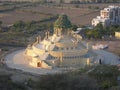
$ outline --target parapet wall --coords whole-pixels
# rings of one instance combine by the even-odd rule
[[[84,67],[85,65],[89,65],[90,63],[90,59],[88,58],[83,58],[79,59],[71,59],[67,60],[69,59],[63,60],[62,59],[61,66],[64,67]]]
[[[62,52],[55,51],[51,51],[49,52],[51,56],[56,57],[67,56],[65,57],[70,56],[80,56],[84,55],[89,51],[86,49],[82,49],[84,50],[76,50],[69,52],[64,52],[60,51]]]

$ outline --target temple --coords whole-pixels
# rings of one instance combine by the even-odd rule
[[[58,67],[66,67],[64,68],[71,67],[83,67],[87,65],[92,65],[96,63],[97,65],[99,61],[97,63],[96,60],[98,55],[93,52],[90,43],[83,43],[82,38],[80,35],[73,33],[75,32],[71,30],[72,25],[70,21],[69,21],[67,16],[65,15],[60,15],[56,21],[55,20],[54,27],[54,31],[53,35],[50,35],[49,31],[46,32],[45,35],[44,39],[42,41],[40,36],[38,36],[36,42],[31,45],[28,45],[28,46],[25,51],[25,56],[29,61],[29,65],[34,66],[32,67],[37,67],[50,69]]]

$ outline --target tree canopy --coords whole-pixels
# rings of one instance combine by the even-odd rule
[[[72,25],[70,21],[67,16],[67,15],[62,14],[62,15],[59,16],[57,20],[56,20],[54,24],[54,28],[58,28],[67,29],[72,27]]]
[[[120,31],[120,26],[118,25],[112,25],[107,27],[103,27],[101,23],[100,22],[97,26],[92,29],[89,29],[85,31],[85,34],[86,38],[91,39],[89,38],[99,39],[103,39],[101,38],[106,36],[107,36],[107,37],[111,35],[113,36],[116,34],[113,34],[117,31]]]

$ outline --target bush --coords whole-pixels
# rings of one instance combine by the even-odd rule
[[[110,88],[112,86],[112,82],[108,80],[106,80],[101,83],[101,88],[106,89]]]
[[[26,90],[26,87],[21,83],[16,83],[12,82],[11,78],[10,80],[10,75],[0,75],[0,90]]]
[[[96,79],[100,85],[101,88],[109,88],[113,86],[117,85],[117,78],[119,74],[119,71],[117,66],[105,65],[98,65],[100,66],[96,66],[92,71],[88,73],[89,76]]]
[[[98,87],[95,81],[87,77],[78,75],[63,74],[56,74],[54,75],[49,75],[42,77],[38,83],[38,85],[37,85],[39,90],[98,90]]]
[[[118,75],[120,74],[118,73],[119,71],[117,66],[105,65],[101,65],[97,66],[94,68],[95,69],[90,72],[89,71],[89,75],[97,79],[103,80],[106,79],[115,79],[116,80]]]

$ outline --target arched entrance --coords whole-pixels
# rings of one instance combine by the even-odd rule
[[[41,67],[41,63],[39,61],[37,64],[37,67]]]

